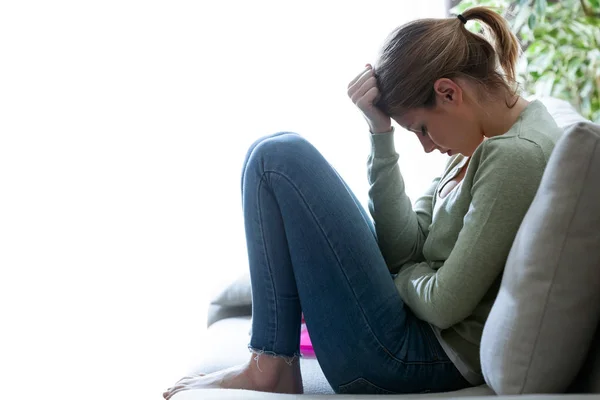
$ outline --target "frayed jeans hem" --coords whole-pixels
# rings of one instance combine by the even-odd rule
[[[257,356],[253,359],[257,362],[257,366],[260,368],[258,364],[260,355],[264,354],[268,355],[272,357],[282,358],[290,367],[295,360],[301,358],[303,354],[296,352],[291,356],[278,354],[274,352],[263,349],[258,349],[248,345],[248,350]]]

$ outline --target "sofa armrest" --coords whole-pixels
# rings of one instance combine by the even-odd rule
[[[245,305],[233,306],[214,304],[210,304],[208,311],[207,323],[207,327],[209,327],[216,322],[223,319],[244,316],[251,316],[252,312],[252,308],[251,305]]]
[[[252,299],[251,284],[249,272],[246,272],[237,277],[229,283],[214,297],[209,305],[207,323],[209,327],[216,322],[222,319],[234,317],[251,315],[252,311]]]

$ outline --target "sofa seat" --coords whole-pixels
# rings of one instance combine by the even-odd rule
[[[201,372],[209,373],[249,361],[250,353],[247,348],[250,338],[251,316],[241,316],[220,320],[209,327],[207,339],[209,344],[203,353],[201,363],[194,367],[191,373],[196,374]],[[316,359],[303,357],[300,361],[305,394],[302,398],[321,398],[319,396],[335,394],[327,381]],[[173,397],[174,400],[191,399],[242,399],[265,398],[266,393],[257,392],[257,397],[252,397],[254,392],[216,389],[208,390],[188,391],[191,397],[180,396],[186,391],[180,393]],[[428,393],[420,395],[398,395],[384,396],[388,398],[415,398],[489,396],[495,393],[488,387],[484,385],[458,391],[432,394]],[[281,398],[294,398],[289,395]],[[316,397],[307,397],[306,395],[316,395]],[[282,395],[273,395],[277,398]],[[371,395],[364,398],[371,398]],[[363,398],[358,396],[353,398]]]
[[[184,391],[179,393],[172,398],[175,400],[325,400],[332,399],[331,395],[293,395],[266,393],[238,390],[206,389],[202,390],[194,390]],[[542,394],[538,395],[526,395],[518,396],[518,400],[598,400],[600,395],[594,394],[545,395]],[[344,399],[360,400],[387,399],[401,399],[405,400],[422,398],[427,395],[336,395],[335,399],[339,398]],[[461,393],[460,396],[469,396],[469,400],[490,400],[490,396],[481,396]],[[493,400],[514,400],[517,396],[497,396]],[[446,393],[430,394],[426,398],[436,398],[445,397]]]

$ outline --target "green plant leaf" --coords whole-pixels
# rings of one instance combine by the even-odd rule
[[[543,17],[545,14],[547,6],[547,1],[545,0],[536,0],[536,13],[537,13],[539,17]]]
[[[527,56],[528,59],[532,59],[532,58],[536,57],[547,50],[547,44],[543,42],[539,41],[535,41],[527,48],[525,52]]]
[[[536,20],[536,15],[532,13],[532,14],[529,15],[528,20],[528,27],[533,30],[535,26]]]
[[[589,115],[593,114],[592,113],[592,108],[591,99],[588,97],[583,97],[582,95],[581,100],[581,110],[582,114]]]
[[[589,97],[592,92],[593,88],[594,90],[593,83],[591,80],[587,80],[589,81],[586,81],[580,92],[582,97],[586,98]]]
[[[560,31],[551,28],[545,24],[538,24],[534,30],[534,36],[535,40],[539,40],[545,42],[554,46],[558,46],[559,44],[558,36]]]
[[[598,11],[599,8],[600,10],[600,0],[587,0],[587,2],[594,11]]]
[[[556,52],[554,48],[549,47],[543,52],[541,52],[538,56],[531,60],[529,65],[530,69],[535,70],[541,74],[548,70],[550,70],[554,61],[554,57]]]
[[[465,11],[465,10],[474,6],[474,2],[472,1],[466,1],[464,0],[458,4],[454,7],[449,10],[453,14],[459,14]]]
[[[512,28],[513,32],[519,32],[522,28],[525,23],[528,19],[532,12],[531,8],[529,7],[521,7],[512,23]]]
[[[535,94],[542,96],[551,96],[556,76],[551,72],[544,75],[536,82],[535,87]]]
[[[580,67],[583,63],[582,59],[578,57],[573,57],[568,61],[566,69],[567,69],[567,76],[570,80],[574,80],[576,77],[576,73],[580,68]]]

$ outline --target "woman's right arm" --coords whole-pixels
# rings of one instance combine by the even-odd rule
[[[421,260],[423,247],[431,222],[433,196],[439,179],[435,180],[425,195],[418,199],[413,210],[410,200],[405,193],[404,184],[397,161],[399,157],[394,148],[393,131],[390,118],[374,105],[379,95],[377,84],[371,67],[368,63],[364,70],[353,79],[348,86],[348,95],[361,112],[369,126],[371,134],[372,150],[368,160],[368,174],[370,186],[369,195],[369,208],[374,221],[380,249],[391,272],[396,273],[407,260]]]
[[[369,199],[369,210],[373,218],[376,230],[378,244],[390,272],[396,273],[404,263],[411,260],[418,261],[422,260],[423,245],[427,237],[432,220],[433,198],[440,178],[436,178],[432,183],[426,193],[417,200],[414,207],[405,192],[405,187],[398,163],[399,155],[394,149],[393,128],[391,132],[371,135],[372,150],[368,159]]]

